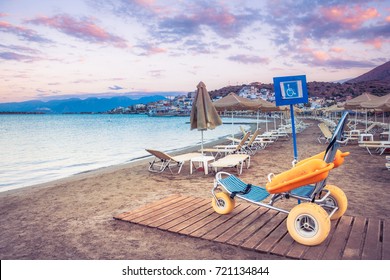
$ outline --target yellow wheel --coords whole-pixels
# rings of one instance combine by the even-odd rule
[[[335,220],[341,217],[346,211],[348,206],[348,202],[347,198],[345,194],[341,189],[336,186],[332,185],[326,185],[325,189],[330,191],[330,194],[325,201],[323,206],[326,211],[327,211],[329,215],[331,213],[333,209],[331,208],[326,207],[328,206],[332,206],[333,207],[337,205],[338,209],[330,218],[331,220]]]
[[[218,200],[218,205],[214,197],[212,200],[212,206],[215,212],[216,212],[219,214],[228,214],[233,211],[233,210],[235,206],[235,200],[230,198],[229,194],[221,192],[215,194]]]
[[[317,245],[323,242],[327,237],[329,233],[331,225],[329,217],[327,212],[320,206],[314,203],[303,203],[294,207],[290,212],[287,218],[287,227],[288,231],[291,236],[295,241],[304,245],[313,246]]]

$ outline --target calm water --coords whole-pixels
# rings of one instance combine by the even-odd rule
[[[125,163],[147,155],[145,148],[150,148],[169,152],[178,149],[199,144],[201,139],[201,132],[196,130],[190,131],[189,117],[152,118],[145,115],[0,115],[0,191],[22,187],[50,181],[86,171],[108,166]],[[204,132],[204,140],[207,142],[239,131],[239,125],[226,124]]]

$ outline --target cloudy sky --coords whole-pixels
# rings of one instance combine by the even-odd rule
[[[273,77],[305,74],[308,81],[336,81],[356,77],[389,60],[390,52],[390,1],[292,0],[255,1],[247,0],[80,0],[0,0],[0,102],[21,101],[35,99],[43,100],[73,96],[81,97],[147,93],[162,92],[187,92],[195,90],[199,81],[203,81],[210,91],[224,86],[253,82],[271,83]]]

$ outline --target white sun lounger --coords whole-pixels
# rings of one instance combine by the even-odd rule
[[[149,163],[149,169],[147,169],[151,172],[156,172],[160,173],[167,169],[168,168],[169,169],[171,173],[173,173],[171,167],[174,166],[178,166],[179,168],[178,173],[180,173],[183,166],[186,161],[190,161],[193,158],[201,156],[201,153],[188,153],[176,156],[171,156],[166,153],[157,150],[147,149],[145,150],[156,157],[154,159],[153,161]]]
[[[242,174],[244,163],[248,169],[250,165],[250,156],[247,154],[230,154],[226,156],[217,160],[217,161],[211,163],[209,167],[213,168],[216,173],[218,168],[228,168],[235,167],[237,168],[237,172],[238,174]]]

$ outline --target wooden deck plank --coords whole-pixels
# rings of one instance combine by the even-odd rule
[[[151,224],[156,222],[162,219],[169,219],[169,216],[177,213],[181,211],[183,211],[193,203],[197,203],[195,202],[199,201],[195,198],[191,199],[184,199],[177,203],[172,207],[168,208],[168,207],[165,208],[161,211],[155,211],[154,215],[152,215],[145,219],[144,223],[143,224],[148,226],[152,226]]]
[[[239,214],[234,216],[226,222],[220,225],[203,236],[204,239],[212,240],[216,238],[226,232],[233,227],[234,227],[241,221],[245,219],[251,214],[259,207],[251,205],[248,204],[246,208],[241,212]]]
[[[211,231],[215,229],[219,226],[225,223],[231,219],[238,215],[247,208],[248,208],[248,204],[240,204],[239,206],[235,207],[234,211],[228,215],[219,215],[217,216],[219,217],[211,222],[213,223],[206,227],[204,226],[193,232],[190,235],[194,237],[201,237]]]
[[[294,241],[290,235],[288,234],[286,234],[276,245],[272,250],[271,248],[271,253],[274,254],[282,256],[286,256],[287,253],[290,249]]]
[[[187,235],[191,235],[194,232],[212,222],[220,217],[221,215],[217,213],[210,207],[211,209],[205,212],[209,212],[210,214],[200,219],[194,223],[179,231],[179,233]]]
[[[378,219],[369,219],[368,221],[367,230],[365,238],[365,240],[362,252],[362,259],[365,260],[377,260],[381,259],[381,251],[382,247],[381,238],[381,221]]]
[[[181,227],[180,225],[190,219],[196,216],[201,213],[210,209],[210,205],[209,201],[199,206],[197,207],[199,208],[195,208],[191,211],[182,215],[183,216],[178,217],[174,219],[169,222],[162,225],[159,228],[163,230],[175,231],[176,229]]]
[[[253,235],[258,229],[262,227],[274,217],[278,212],[271,210],[266,212],[262,215],[256,219],[250,224],[247,226],[240,232],[234,236],[229,240],[225,242],[232,245],[241,245],[247,239]]]
[[[262,241],[261,242],[255,249],[261,252],[270,252],[273,247],[287,234],[288,234],[285,221],[284,221],[279,224],[279,225],[275,230]]]
[[[290,248],[290,249],[286,254],[286,256],[296,259],[303,259],[303,257],[306,252],[309,248],[309,246],[306,246],[296,242],[294,242]]]
[[[256,206],[256,210],[246,217],[246,219],[240,221],[233,227],[232,227],[216,238],[213,240],[220,242],[225,243],[229,240],[230,240],[235,236],[238,234],[257,219],[268,211],[268,209],[261,208]]]
[[[161,205],[161,204],[171,200],[177,197],[181,197],[179,196],[181,195],[175,194],[173,195],[172,195],[157,201],[155,201],[149,204],[147,204],[138,208],[133,209],[129,211],[121,213],[113,217],[116,219],[122,220],[126,217],[132,214],[137,213],[150,208],[157,205]]]
[[[351,229],[351,225],[353,218],[351,217],[346,216],[342,216],[339,222],[335,232],[331,240],[330,241],[328,246],[322,258],[322,259],[329,260],[336,260],[341,258],[342,252],[342,251],[345,247],[347,239]]]
[[[186,233],[182,233],[182,230],[192,225],[214,213],[215,213],[211,207],[209,205],[205,210],[198,214],[175,226],[167,230],[180,233],[184,234]]]
[[[382,251],[382,259],[385,260],[390,260],[390,225],[389,223],[385,223],[383,220],[382,225],[383,230],[382,235],[383,244]]]
[[[366,225],[366,218],[362,217],[355,217],[352,227],[346,246],[342,255],[342,259],[354,260],[358,260],[361,259],[361,253],[363,245],[365,235]]]
[[[310,246],[306,251],[303,257],[304,259],[311,260],[317,260],[321,259],[329,244],[332,239],[333,236],[338,224],[340,220],[339,218],[339,220],[331,221],[331,229],[329,234],[327,238],[324,242],[316,246]]]
[[[278,212],[277,212],[275,216],[268,222],[262,227],[257,230],[253,235],[244,242],[241,246],[245,248],[251,249],[255,248],[258,244],[268,236],[286,219],[286,215],[284,213]]]
[[[130,214],[123,218],[123,220],[131,220],[132,222],[136,222],[136,218],[137,219],[144,216],[154,212],[162,209],[165,207],[171,207],[176,203],[181,200],[185,198],[181,196],[179,196],[167,201],[163,202],[159,204],[154,205],[151,207],[147,209],[143,209],[142,211],[138,211]]]
[[[184,216],[189,213],[200,207],[205,205],[209,205],[209,201],[207,201],[201,198],[197,198],[197,199],[191,202],[186,208],[180,209],[180,211],[176,211],[173,213],[167,216],[154,221],[150,223],[149,224],[150,227],[161,227],[165,224]]]
[[[247,203],[238,203],[233,212],[227,215],[219,215],[212,209],[209,198],[202,198],[174,195],[166,198],[117,215],[113,218],[172,232],[224,243],[264,253],[273,254],[293,259],[390,259],[390,231],[389,220],[382,220],[374,218],[355,217],[345,216],[336,221],[332,221],[331,230],[327,239],[320,245],[311,247],[302,245],[294,241],[288,233],[285,223],[286,215],[277,211]]]
[[[160,207],[156,206],[153,210],[147,213],[143,213],[137,217],[136,218],[132,218],[132,221],[136,223],[140,223],[142,221],[144,225],[147,225],[147,221],[152,220],[157,217],[163,216],[164,214],[165,213],[173,210],[176,209],[181,206],[186,204],[194,199],[192,196],[192,200],[190,197],[185,197],[183,198],[179,198],[173,202],[167,205],[163,205]]]

